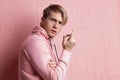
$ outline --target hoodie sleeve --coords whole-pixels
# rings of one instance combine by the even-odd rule
[[[50,58],[51,60],[51,57],[48,43],[46,42],[42,39],[32,38],[34,39],[29,40],[24,46],[24,51],[27,56],[28,54],[28,58],[32,65],[38,73],[40,75],[41,75],[44,80],[63,80],[64,77],[66,73],[67,69],[71,54],[70,52],[63,50],[62,53],[61,57],[56,68],[54,69],[53,70],[50,66],[49,68],[49,63],[48,65]]]

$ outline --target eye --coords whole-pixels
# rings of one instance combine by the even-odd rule
[[[50,20],[56,22],[57,20],[53,18],[50,18]]]
[[[62,25],[62,23],[63,22],[59,21],[59,24]]]
[[[50,21],[54,22],[58,22],[59,25],[62,25],[63,24],[62,21],[59,21],[54,18],[49,18]]]

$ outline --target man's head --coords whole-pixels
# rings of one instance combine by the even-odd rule
[[[67,14],[65,10],[62,6],[58,5],[52,5],[48,6],[48,7],[44,9],[42,18],[41,19],[41,25],[40,23],[41,27],[43,27],[45,29],[49,37],[53,38],[54,37],[61,31],[63,24],[64,26],[67,22]]]

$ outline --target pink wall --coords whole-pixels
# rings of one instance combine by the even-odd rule
[[[40,19],[42,12],[43,8],[44,8],[50,4],[56,3],[60,4],[64,6],[68,13],[69,18],[69,22],[68,23],[63,30],[60,35],[55,38],[57,46],[60,46],[62,45],[58,42],[62,40],[62,36],[67,33],[71,33],[71,29],[75,29],[75,33],[74,33],[77,43],[73,50],[72,49],[73,54],[71,60],[70,66],[67,77],[68,77],[68,80],[120,80],[120,27],[120,1],[118,0],[75,0],[24,0],[0,0],[0,80],[17,80],[17,56],[19,48],[21,44],[25,38],[30,32],[35,25],[39,25]],[[58,50],[62,48],[60,47],[56,47],[58,48]]]

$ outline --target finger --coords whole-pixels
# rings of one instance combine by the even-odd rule
[[[56,65],[56,62],[49,62],[50,65]]]
[[[56,67],[57,63],[56,65],[56,62],[49,62],[49,66],[54,67]]]
[[[66,35],[66,37],[71,38],[73,36],[74,30],[74,28],[71,33]],[[69,40],[69,39],[68,38],[68,40]]]
[[[48,64],[52,67],[53,65],[53,67],[57,65],[55,64]]]
[[[75,29],[73,29],[70,35],[72,35],[69,37],[73,36],[74,30]]]
[[[56,64],[56,61],[55,60],[51,60],[50,59],[49,64]]]
[[[71,33],[71,36],[73,34],[74,30],[74,28]]]
[[[54,59],[50,59],[51,62],[56,60]]]
[[[53,69],[55,69],[57,67],[55,66],[49,66]]]
[[[67,34],[66,37],[70,37],[71,35],[72,34]]]
[[[67,40],[66,36],[63,36],[63,44],[65,44]]]
[[[54,69],[55,67],[56,69],[56,65],[49,65],[50,67]]]

